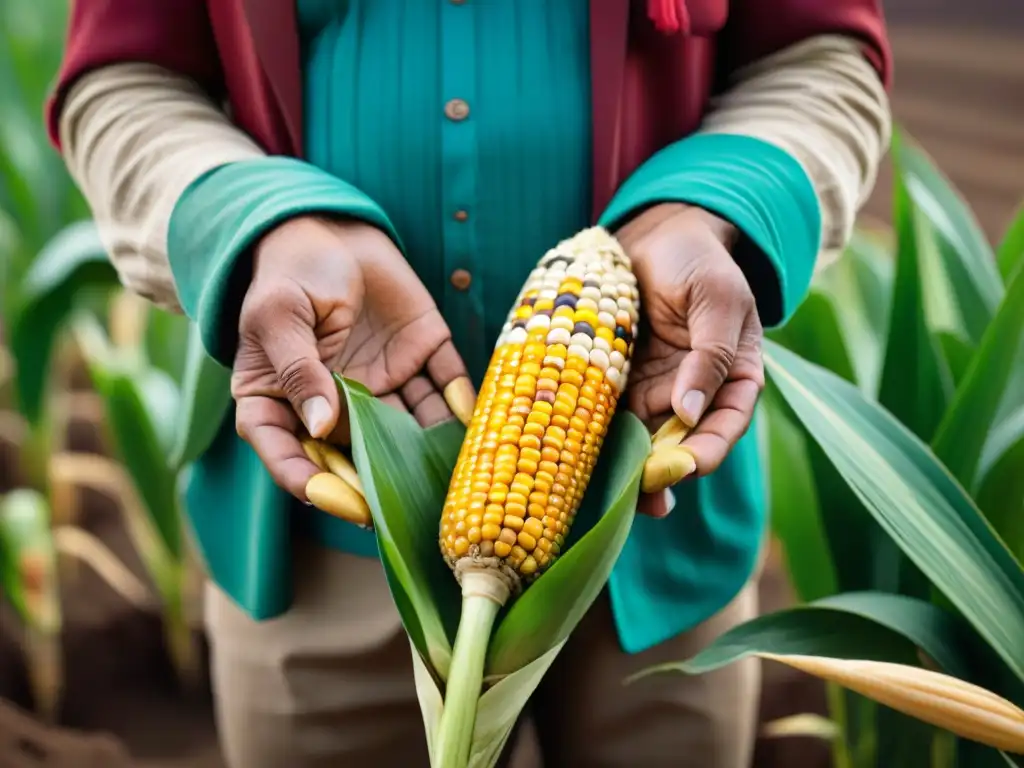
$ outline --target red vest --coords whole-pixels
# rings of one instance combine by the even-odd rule
[[[851,35],[863,42],[865,53],[888,87],[891,76],[891,57],[879,0],[647,0],[590,0],[594,199],[595,218],[630,172],[660,148],[692,132],[698,126],[713,93],[727,84],[731,73],[744,64],[813,35],[831,33]],[[56,147],[58,114],[63,96],[76,77],[95,67],[119,61],[148,61],[194,78],[227,105],[234,121],[270,153],[302,157],[302,91],[294,0],[74,0],[72,7],[65,57],[46,113],[50,135]]]

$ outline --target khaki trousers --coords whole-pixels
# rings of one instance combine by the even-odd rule
[[[303,543],[296,554],[297,573],[294,605],[285,615],[262,623],[251,620],[215,586],[208,586],[206,621],[211,643],[213,685],[221,744],[229,768],[428,768],[422,723],[414,688],[409,646],[378,562]],[[623,678],[649,665],[687,658],[728,628],[757,615],[756,580],[752,580],[726,608],[695,629],[636,656],[620,651],[606,595],[598,600],[561,651],[530,706],[548,768],[746,768],[751,762],[760,691],[760,663],[753,658],[701,676],[670,674],[653,676],[623,687]]]

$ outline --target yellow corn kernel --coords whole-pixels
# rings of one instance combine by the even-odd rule
[[[639,298],[629,260],[617,242],[605,230],[596,227],[585,230],[546,253],[523,288],[497,342],[474,408],[448,494],[441,522],[439,542],[442,553],[459,578],[463,570],[487,568],[503,574],[514,591],[538,576],[556,560],[585,491],[616,403],[626,384]]]

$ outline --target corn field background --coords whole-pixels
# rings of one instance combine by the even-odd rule
[[[224,376],[205,368],[185,319],[152,309],[120,290],[82,200],[43,133],[42,103],[61,57],[67,0],[3,0],[0,4],[0,609],[0,765],[219,768],[200,611],[201,569],[182,527],[181,484],[223,401]],[[846,254],[819,270],[812,293],[793,321],[770,336],[779,353],[758,421],[769,472],[774,537],[761,587],[763,621],[790,622],[791,609],[845,611],[855,649],[832,647],[835,656],[878,649],[879,631],[848,618],[855,613],[880,622],[879,603],[851,607],[849,594],[870,592],[939,609],[958,620],[965,611],[919,557],[908,557],[850,488],[841,461],[829,451],[827,424],[812,421],[812,407],[842,410],[843,404],[803,399],[784,374],[808,363],[878,407],[934,453],[970,493],[970,498],[908,496],[927,514],[971,515],[962,504],[977,505],[1016,563],[1024,561],[1024,315],[1018,267],[1024,260],[1024,131],[1024,13],[1005,3],[978,3],[965,21],[960,4],[886,2],[893,25],[899,138]],[[887,706],[875,705],[847,681],[780,660],[767,660],[756,766],[984,768],[1014,763]],[[1002,684],[998,632],[1016,625],[967,616],[979,633],[967,645],[987,669],[956,668],[960,656],[930,647],[927,622],[893,628],[949,674],[982,683],[1020,707],[1024,685]],[[989,564],[950,551],[948,560],[964,573],[991,574]],[[537,765],[528,727],[517,750],[516,768]],[[798,625],[806,654],[828,655],[810,629]],[[778,654],[751,625],[744,637],[752,651]],[[1005,606],[1024,605],[1023,591],[1005,594]],[[697,658],[690,664],[709,668],[728,659]]]

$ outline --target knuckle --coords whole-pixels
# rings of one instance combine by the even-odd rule
[[[724,379],[732,367],[735,359],[735,350],[727,341],[719,339],[710,339],[700,345],[699,349],[707,358],[710,362],[716,375]]]
[[[722,263],[710,276],[710,287],[717,299],[728,302],[732,306],[748,311],[754,308],[754,298],[746,279],[742,272],[735,263],[730,261]]]
[[[271,324],[276,325],[282,315],[293,314],[296,310],[296,296],[281,283],[276,283],[272,287],[264,288],[253,287],[243,301],[240,316],[240,330],[258,335]]]
[[[299,357],[285,364],[278,372],[279,385],[288,398],[297,398],[313,383],[314,377],[311,360],[305,357]]]

